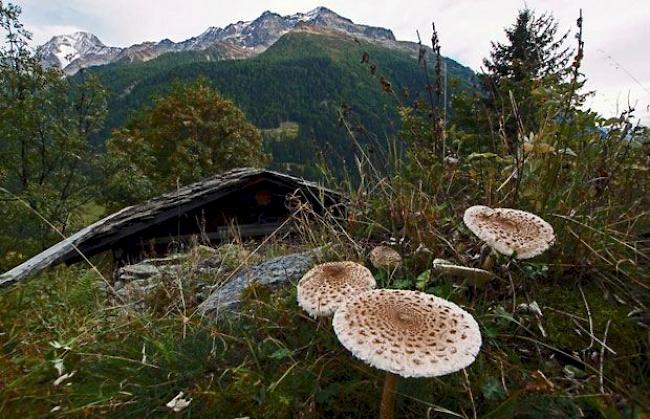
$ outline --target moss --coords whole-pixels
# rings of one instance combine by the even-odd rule
[[[591,317],[594,333],[599,339],[603,338],[604,331],[608,322],[612,325],[608,331],[608,344],[618,352],[624,353],[631,349],[630,344],[639,341],[639,336],[644,334],[643,328],[638,324],[629,320],[628,315],[634,306],[620,304],[610,295],[604,295],[602,285],[598,281],[584,282],[581,287],[584,293],[584,301],[578,288],[578,284],[569,282],[565,287],[548,286],[539,290],[535,296],[540,306],[552,308],[544,310],[544,318],[543,325],[552,341],[565,348],[580,348],[591,341],[588,333],[576,326],[576,322],[572,316],[576,316],[587,320]],[[579,324],[584,328],[589,323],[580,320]],[[589,314],[585,305],[585,300],[589,308]],[[561,310],[563,313],[551,309]]]

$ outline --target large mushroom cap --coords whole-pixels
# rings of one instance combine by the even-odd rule
[[[517,259],[526,259],[534,257],[542,253],[552,245],[555,239],[553,227],[541,218],[534,214],[520,210],[505,208],[497,208],[493,209],[485,206],[472,206],[465,211],[463,219],[468,228],[477,236],[497,251],[508,256],[515,254]]]
[[[389,247],[385,246],[376,246],[370,253],[370,259],[372,264],[377,268],[395,268],[400,266],[402,262],[402,258],[399,253],[395,250]]]
[[[354,262],[330,262],[317,265],[306,273],[299,282],[297,288],[297,300],[299,305],[313,317],[330,315],[350,296],[376,287],[376,282],[371,272],[364,266]]]
[[[336,311],[333,321],[334,329],[341,343],[357,357],[377,368],[406,377],[429,377],[443,375],[454,372],[471,364],[478,353],[481,345],[481,337],[478,325],[471,315],[453,303],[432,295],[415,291],[381,289],[368,291],[351,298]]]

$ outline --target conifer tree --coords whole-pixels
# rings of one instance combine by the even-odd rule
[[[546,13],[538,16],[531,10],[527,8],[519,11],[515,24],[505,30],[507,43],[492,42],[492,49],[489,59],[484,59],[484,65],[487,70],[488,77],[497,85],[505,81],[518,82],[553,77],[558,82],[564,80],[569,72],[570,49],[564,45],[567,38],[568,32],[558,37],[558,24],[552,15]]]
[[[515,24],[505,30],[507,41],[503,43],[493,42],[490,57],[483,60],[486,73],[481,76],[481,83],[487,94],[486,106],[502,117],[495,125],[500,127],[508,142],[511,152],[518,137],[539,129],[540,123],[547,115],[542,115],[544,104],[555,95],[559,95],[566,90],[572,70],[570,63],[572,50],[566,44],[568,33],[558,35],[558,23],[552,15],[544,13],[538,17],[533,10],[526,8],[519,11]]]

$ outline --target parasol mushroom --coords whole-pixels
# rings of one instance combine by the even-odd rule
[[[387,269],[398,268],[402,263],[402,258],[399,253],[395,250],[387,246],[376,246],[370,253],[370,259],[373,266],[379,269]]]
[[[481,344],[481,337],[478,325],[471,315],[453,303],[432,295],[416,291],[379,289],[368,291],[350,298],[334,313],[333,324],[335,332],[341,343],[356,357],[379,369],[386,371],[380,414],[380,418],[393,418],[395,393],[398,377],[433,377],[452,373],[470,365],[478,354]]]
[[[472,206],[465,211],[463,220],[467,227],[478,237],[483,240],[493,249],[502,254],[520,259],[526,259],[534,257],[542,253],[552,245],[555,239],[553,227],[541,218],[534,214],[519,210],[507,208],[491,208],[484,206]]]
[[[326,316],[332,315],[337,308],[342,304],[347,297],[376,287],[376,282],[371,272],[364,266],[354,262],[347,261],[345,262],[331,262],[320,264],[311,269],[302,277],[297,286],[297,300],[299,305],[313,317]]]
[[[375,268],[385,271],[389,275],[384,283],[382,280],[382,286],[388,287],[394,275],[402,264],[402,257],[397,251],[387,246],[376,246],[370,253],[370,261]]]

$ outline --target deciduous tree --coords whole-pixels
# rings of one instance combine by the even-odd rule
[[[0,167],[0,201],[0,248],[0,256],[11,254],[24,256],[48,245],[57,234],[35,214],[39,214],[65,234],[78,214],[78,209],[92,199],[89,178],[93,171],[94,152],[88,140],[101,126],[106,110],[105,93],[95,78],[82,76],[74,80],[66,79],[58,69],[44,69],[29,47],[30,34],[19,21],[20,7],[0,2],[0,23],[5,39],[0,48]],[[20,256],[11,261],[19,261]]]
[[[233,102],[224,98],[203,78],[187,84],[173,83],[170,93],[155,98],[153,106],[144,108],[127,122],[124,128],[114,131],[108,143],[110,178],[110,201],[115,205],[130,204],[230,169],[245,166],[263,166],[267,160],[262,148],[262,138],[259,131]]]

